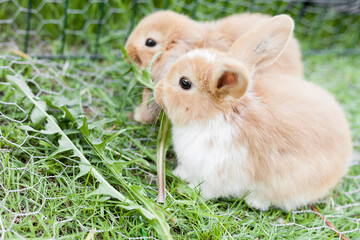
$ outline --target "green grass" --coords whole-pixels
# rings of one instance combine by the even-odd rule
[[[0,71],[0,101],[6,102],[0,105],[0,112],[4,115],[0,119],[0,213],[2,217],[0,225],[6,230],[5,238],[10,239],[18,237],[31,238],[37,237],[44,238],[84,239],[92,229],[99,239],[120,239],[130,237],[159,237],[151,222],[137,211],[123,209],[121,201],[101,195],[91,195],[100,185],[89,172],[76,180],[80,170],[79,157],[68,151],[49,157],[58,147],[59,134],[50,135],[22,130],[21,125],[28,125],[38,130],[45,129],[43,120],[36,124],[31,121],[30,117],[35,108],[18,88],[8,82],[5,75],[13,71],[25,76],[32,92],[48,103],[48,114],[54,116],[58,125],[104,178],[121,193],[140,206],[144,206],[142,198],[129,191],[121,181],[125,181],[128,186],[139,186],[143,195],[152,206],[156,203],[157,191],[155,163],[157,125],[150,126],[133,123],[128,119],[126,112],[131,111],[140,101],[141,88],[134,82],[127,63],[122,60],[109,59],[101,62],[71,61],[66,69],[67,63],[43,62],[36,61],[31,64],[7,59],[1,59],[1,65],[6,67]],[[243,200],[239,199],[209,201],[205,203],[201,201],[198,194],[169,173],[166,182],[168,194],[165,204],[157,204],[160,213],[164,213],[174,239],[247,239],[251,238],[282,239],[322,239],[337,238],[336,233],[324,225],[323,221],[307,207],[290,213],[275,209],[263,213],[247,206]],[[355,149],[359,152],[360,124],[360,112],[357,108],[360,104],[359,57],[350,57],[312,56],[305,59],[306,78],[324,87],[334,94],[344,107],[351,125]],[[360,218],[360,206],[351,206],[360,200],[359,184],[360,166],[358,156],[356,165],[351,167],[348,177],[336,187],[332,194],[318,205],[320,212],[329,216],[328,220],[350,239],[360,238],[358,222]],[[90,123],[90,144],[77,128],[78,124],[64,117],[61,111],[54,106],[65,101],[58,96],[64,96],[70,99],[80,98],[83,111]],[[106,163],[91,145],[100,139],[105,139],[121,129],[128,129],[109,144],[104,152]],[[121,159],[129,162],[122,171],[113,172],[111,166],[119,166]],[[172,169],[175,164],[174,154],[170,150],[167,166]],[[79,104],[69,104],[69,109],[76,109]]]

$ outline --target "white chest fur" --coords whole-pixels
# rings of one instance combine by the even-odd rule
[[[236,143],[236,139],[239,135],[239,130],[233,125],[225,121],[224,118],[218,118],[204,123],[193,123],[189,126],[173,126],[173,141],[178,160],[178,166],[174,173],[181,178],[186,180],[193,186],[200,185],[202,195],[206,198],[210,198],[222,196],[238,196],[243,194],[248,188],[246,178],[247,174],[244,170],[247,162],[247,149]]]

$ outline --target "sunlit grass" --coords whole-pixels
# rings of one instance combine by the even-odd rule
[[[17,88],[8,84],[4,77],[4,72],[10,73],[7,69],[3,69],[1,75],[1,88],[0,101],[17,105],[2,104],[0,111],[10,119],[1,117],[0,190],[2,224],[7,231],[4,237],[10,239],[18,236],[27,237],[85,238],[91,229],[98,238],[110,239],[114,238],[159,236],[149,222],[136,211],[121,209],[119,200],[100,195],[90,195],[100,186],[90,173],[75,179],[79,171],[79,159],[68,152],[59,153],[52,158],[47,158],[57,149],[59,137],[23,131],[20,125],[29,125],[40,130],[45,128],[40,125],[33,124],[29,117],[33,107]],[[157,197],[156,168],[156,141],[158,125],[142,125],[130,121],[127,115],[140,101],[141,88],[133,82],[132,75],[128,73],[129,66],[123,60],[110,59],[106,61],[89,63],[85,61],[71,62],[65,72],[61,73],[65,62],[51,68],[62,75],[62,79],[70,84],[73,88],[60,94],[71,99],[80,96],[84,113],[90,121],[92,141],[106,139],[118,130],[128,129],[109,144],[104,153],[110,162],[136,160],[122,170],[122,175],[127,184],[141,187],[142,193],[155,205]],[[304,238],[326,239],[331,237],[338,238],[337,234],[325,225],[323,221],[306,206],[298,212],[285,212],[277,209],[261,212],[248,207],[242,199],[201,201],[198,194],[181,181],[168,174],[166,185],[168,191],[166,201],[163,205],[158,205],[169,225],[174,239],[231,239],[268,238],[273,239]],[[305,58],[305,68],[307,79],[320,85],[332,92],[344,108],[352,128],[355,149],[359,151],[360,123],[360,112],[357,108],[360,104],[359,59],[355,57],[344,57],[313,56]],[[358,178],[351,177],[360,175],[360,164],[351,167],[349,175],[318,207],[323,214],[334,216],[328,219],[351,240],[360,237],[356,220],[360,217],[360,207],[345,207],[359,200]],[[57,118],[57,123],[109,183],[138,204],[143,205],[121,185],[117,176],[112,173],[103,161],[79,132],[78,127],[62,115],[57,109],[49,107],[47,112]],[[35,73],[34,69],[20,68],[28,65],[21,65],[12,68],[30,80]],[[66,86],[41,77],[34,80],[41,86],[56,84]],[[40,99],[55,103],[55,95],[44,93],[39,94]],[[167,166],[172,169],[175,164],[175,157],[170,149]],[[34,93],[40,89],[28,82]],[[42,68],[39,72],[48,73],[50,68]],[[4,60],[1,65],[9,67],[10,62]]]

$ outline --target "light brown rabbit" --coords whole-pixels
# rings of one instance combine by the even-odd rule
[[[212,48],[226,52],[230,47],[234,41],[249,30],[269,19],[269,16],[257,13],[247,13],[235,15],[217,21],[203,22],[197,22],[183,15],[170,11],[159,11],[148,16],[141,20],[129,37],[126,44],[126,49],[132,59],[137,63],[140,68],[146,67],[150,62],[154,54],[161,51],[163,54],[159,56],[152,68],[152,77],[155,82],[159,81],[178,58],[190,50],[197,48]],[[301,55],[297,41],[292,37],[288,46],[276,62],[270,67],[273,69],[282,69],[288,73],[296,76],[303,77]],[[135,109],[134,120],[144,123],[149,123],[153,122],[157,113],[156,108],[153,103],[147,104],[152,95],[150,90],[145,89],[143,93],[143,100],[141,106]],[[256,73],[261,75],[261,71]]]
[[[344,114],[338,103],[328,92],[297,76],[290,75],[281,69],[267,71],[286,48],[293,31],[293,20],[286,15],[280,15],[270,19],[241,37],[235,42],[227,53],[211,49],[198,49],[188,52],[177,60],[156,86],[155,97],[159,105],[163,107],[173,125],[173,144],[179,163],[174,173],[194,186],[199,185],[202,196],[207,199],[221,197],[244,197],[248,204],[258,209],[265,210],[272,206],[289,210],[314,202],[326,196],[346,172],[352,151],[350,130]],[[264,72],[256,78],[252,77],[257,70]]]

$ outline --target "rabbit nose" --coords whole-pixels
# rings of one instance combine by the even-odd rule
[[[136,54],[135,56],[131,57],[135,63],[139,66],[142,66],[142,62],[138,55]]]
[[[137,54],[133,55],[135,54],[131,55],[129,54],[130,57],[133,62],[139,67],[141,67],[142,63],[142,62],[138,55]],[[132,62],[128,59],[125,60],[129,63],[130,63]]]
[[[139,66],[143,65],[142,64],[142,62],[137,52],[136,48],[131,45],[130,46],[126,46],[125,49],[129,56],[132,60],[133,61]],[[125,60],[130,63],[131,61],[128,59]]]

